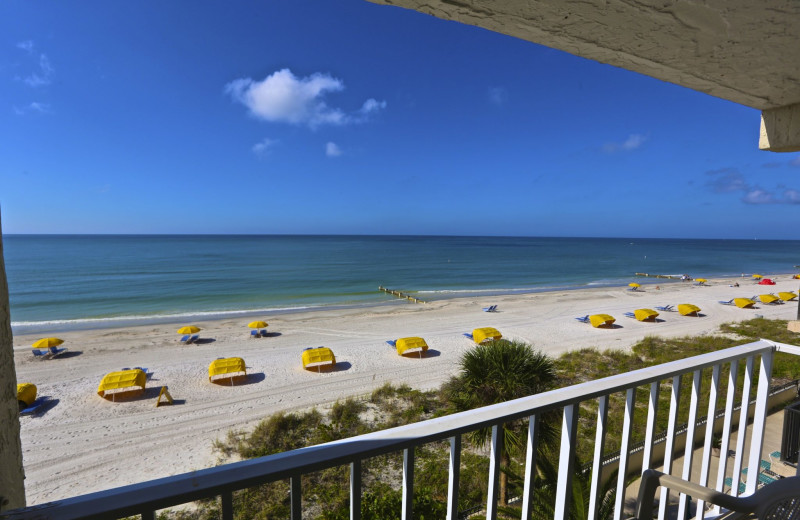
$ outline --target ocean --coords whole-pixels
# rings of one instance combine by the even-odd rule
[[[598,286],[620,286],[636,280],[641,283],[666,283],[662,280],[634,278],[636,272],[704,277],[795,273],[800,262],[800,241],[591,238],[381,236],[81,235],[4,235],[3,240],[10,295],[12,327],[15,333],[25,333],[177,322],[240,316],[258,316],[316,308],[402,303],[378,290],[379,284],[429,301],[462,296],[482,296]]]

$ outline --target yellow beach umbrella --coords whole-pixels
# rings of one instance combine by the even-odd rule
[[[615,322],[615,318],[613,316],[606,314],[597,314],[589,316],[589,320],[593,327],[611,326]]]
[[[634,314],[635,318],[639,321],[653,320],[654,321],[659,314],[657,311],[650,309],[645,308],[643,309],[635,309]]]
[[[45,349],[63,344],[64,340],[54,337],[49,338],[44,338],[37,341],[32,344],[33,348],[41,349]]]
[[[696,278],[695,280],[699,283],[705,283],[709,280],[702,278]]]
[[[789,301],[794,299],[798,296],[796,293],[792,292],[779,292],[778,294],[781,299],[785,301]]]
[[[780,298],[772,294],[763,294],[758,296],[758,297],[763,303],[768,304],[773,303],[780,300]]]
[[[637,288],[641,287],[641,285],[637,283],[633,282],[634,283],[629,283],[628,285],[633,288]]]
[[[799,274],[795,274],[793,277],[793,279],[800,279],[800,272]]]
[[[194,326],[185,326],[180,328],[177,331],[178,334],[194,334],[202,330],[198,327]]]
[[[761,279],[762,277],[762,275],[758,274],[754,274],[753,273],[752,278],[757,279]]]
[[[249,329],[250,328],[257,329],[265,328],[269,325],[264,321],[254,321],[248,324]]]
[[[700,308],[692,304],[678,304],[678,310],[680,314],[685,316],[692,315],[699,316]]]
[[[740,308],[749,308],[754,306],[756,302],[751,299],[747,298],[735,298],[733,301],[736,306]]]

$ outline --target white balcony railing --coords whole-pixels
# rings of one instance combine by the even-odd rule
[[[234,491],[288,478],[290,482],[291,519],[301,519],[301,475],[340,465],[350,464],[350,519],[357,520],[361,515],[361,460],[393,452],[403,451],[401,519],[411,520],[414,489],[414,451],[417,446],[449,438],[450,444],[447,519],[457,519],[461,436],[470,431],[490,427],[492,432],[485,518],[492,520],[497,516],[498,482],[500,471],[498,440],[502,424],[517,419],[529,418],[522,511],[523,520],[531,519],[539,418],[547,411],[563,409],[555,514],[554,520],[567,520],[575,449],[579,407],[584,401],[597,400],[598,406],[589,520],[594,520],[601,482],[604,446],[611,435],[618,435],[620,449],[614,520],[623,518],[625,499],[625,485],[631,451],[632,418],[636,402],[636,389],[650,385],[642,470],[652,467],[660,383],[672,379],[663,465],[665,472],[670,474],[677,451],[679,397],[681,377],[692,377],[688,423],[685,429],[682,478],[691,480],[699,410],[702,369],[712,368],[707,417],[723,415],[722,450],[728,449],[732,431],[738,431],[732,475],[740,475],[744,463],[751,468],[759,468],[764,436],[773,357],[776,350],[800,356],[800,347],[763,340],[744,345],[647,368],[465,412],[324,444],[94,493],[0,514],[0,519],[35,519],[112,518],[141,515],[142,519],[155,519],[155,511],[200,499],[221,497],[223,520],[233,520],[233,495]],[[626,393],[624,422],[622,432],[610,432],[606,427],[609,396],[618,392]],[[699,485],[708,485],[711,461],[713,419],[706,422],[700,461]],[[716,410],[723,366],[730,368],[724,409]],[[715,488],[721,491],[727,471],[728,457],[720,457]],[[758,471],[748,472],[744,494],[752,494],[757,488]],[[666,514],[667,490],[662,488],[658,519],[664,520]],[[745,369],[741,395],[736,395],[738,368],[743,361]],[[689,497],[680,495],[678,518],[685,518]],[[749,453],[744,452],[748,418],[753,415]],[[753,414],[749,409],[757,369],[757,383]],[[738,482],[734,482],[730,493],[738,493]],[[699,519],[704,509],[697,506]]]

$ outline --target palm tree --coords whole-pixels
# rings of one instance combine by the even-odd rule
[[[457,411],[462,411],[504,402],[542,392],[551,388],[556,379],[553,360],[545,354],[535,350],[527,343],[515,341],[498,340],[479,345],[463,355],[460,361],[460,372],[444,385],[443,390],[445,396]],[[501,467],[507,469],[510,464],[510,453],[520,453],[524,444],[521,420],[503,425],[499,447]],[[469,439],[477,445],[484,446],[491,436],[489,428],[470,432]],[[506,470],[500,473],[499,492],[501,505],[507,505],[508,498]],[[543,431],[542,444],[547,444],[549,436]]]

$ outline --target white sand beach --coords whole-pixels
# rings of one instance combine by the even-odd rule
[[[524,340],[552,355],[582,347],[627,348],[647,335],[676,336],[705,334],[715,331],[720,324],[756,317],[795,319],[798,303],[742,309],[717,303],[721,300],[796,289],[800,281],[779,275],[776,286],[758,286],[750,278],[710,279],[707,287],[686,283],[666,283],[656,290],[652,279],[636,280],[648,284],[635,292],[620,288],[601,288],[482,298],[465,298],[433,303],[319,311],[264,316],[273,335],[263,339],[249,339],[248,319],[194,323],[202,328],[200,344],[183,345],[178,342],[177,324],[55,333],[70,350],[66,356],[44,361],[32,357],[31,344],[40,336],[22,335],[13,338],[18,381],[36,383],[40,395],[48,395],[55,401],[42,415],[21,417],[28,504],[33,505],[109,488],[213,466],[212,442],[233,429],[248,429],[273,412],[328,404],[340,398],[365,394],[387,382],[423,389],[434,388],[455,372],[460,355],[474,345],[461,334],[486,325],[499,329],[506,338]],[[113,403],[96,395],[97,386],[105,373],[133,366],[147,367],[154,373],[143,396]],[[240,356],[246,361],[249,376],[246,383],[231,387],[208,383],[208,363],[219,357]],[[690,302],[701,307],[702,317],[683,317],[676,312],[662,313],[658,323],[642,323],[622,315],[635,309]],[[299,361],[303,348],[322,345],[332,348],[339,363],[336,370],[325,374],[303,370]],[[424,359],[399,357],[384,341],[406,336],[423,336],[431,349]],[[574,320],[576,316],[605,312],[616,317],[617,328],[600,330]],[[177,403],[169,406],[154,407],[161,385],[166,385]],[[485,313],[480,308],[497,303],[499,312]]]

